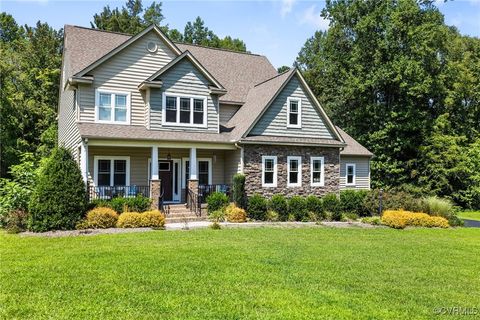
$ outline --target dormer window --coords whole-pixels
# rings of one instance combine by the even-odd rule
[[[297,98],[293,98],[289,97],[287,100],[287,128],[301,128],[301,99]]]
[[[164,105],[163,109],[164,115],[162,118],[162,124],[168,126],[170,125],[175,126],[185,126],[206,127],[207,123],[206,105],[207,101],[206,97],[180,96],[172,95],[164,93]]]
[[[125,124],[130,124],[130,94],[126,92],[114,92],[101,89],[96,89],[96,101],[95,106],[96,118],[95,116],[96,122],[104,123]]]

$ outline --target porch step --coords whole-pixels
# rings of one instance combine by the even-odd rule
[[[182,223],[186,221],[188,222],[199,221],[207,221],[206,213],[206,209],[202,209],[202,216],[200,217],[196,216],[195,213],[191,212],[190,209],[185,206],[185,204],[171,204],[169,205],[164,205],[169,208],[169,213],[166,218],[166,223]]]
[[[181,223],[188,222],[203,221],[207,221],[207,219],[205,216],[199,217],[195,216],[183,217],[173,217],[169,216],[165,218],[165,223]]]

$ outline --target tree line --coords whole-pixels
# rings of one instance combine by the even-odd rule
[[[317,31],[303,46],[295,63],[303,72],[310,86],[335,123],[344,129],[375,154],[371,162],[372,182],[374,187],[390,187],[403,188],[413,192],[430,193],[451,198],[459,205],[480,208],[480,39],[463,35],[455,28],[445,24],[444,17],[432,1],[398,0],[368,1],[346,0],[327,0],[321,16],[331,22],[327,31]]]

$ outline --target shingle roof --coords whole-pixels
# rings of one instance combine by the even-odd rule
[[[245,103],[229,121],[226,125],[227,128],[232,128],[232,138],[238,140],[242,137],[264,108],[273,98],[282,86],[291,76],[296,69],[292,69],[265,81],[253,87],[248,93]]]
[[[250,89],[254,87],[254,85],[277,75],[277,71],[265,56],[211,48],[195,45],[180,43],[175,43],[180,50],[184,51],[189,50],[193,55],[227,90],[227,94],[221,97],[219,101],[240,102],[245,102]]]
[[[206,47],[181,43],[174,43],[182,52],[189,51],[227,90],[227,94],[221,97],[220,101],[241,103],[245,101],[248,91],[256,84],[277,75],[277,71],[265,56]],[[81,71],[132,37],[129,35],[75,26],[65,25],[65,61],[69,61],[69,66],[66,66],[67,78]]]
[[[364,156],[368,156],[370,157],[375,155],[359,143],[344,131],[340,128],[337,125],[337,129],[347,145],[341,152],[341,155],[347,155]]]
[[[64,52],[64,60],[70,64],[66,66],[66,76],[67,78],[79,72],[96,61],[115,48],[131,38],[131,36],[124,34],[104,31],[69,25],[65,25],[64,31],[65,35]]]
[[[224,133],[219,134],[215,133],[197,132],[177,131],[149,130],[143,126],[128,126],[128,130],[125,130],[125,125],[104,124],[92,123],[77,123],[81,137],[88,138],[118,139],[125,140],[144,140],[167,141],[186,141],[199,142],[222,143],[231,143],[229,133]]]

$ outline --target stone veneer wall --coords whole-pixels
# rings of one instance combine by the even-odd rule
[[[314,147],[302,146],[285,146],[263,145],[244,145],[244,173],[246,177],[245,187],[247,196],[257,193],[269,198],[273,195],[279,193],[289,197],[296,195],[307,196],[311,194],[321,196],[330,193],[338,193],[339,189],[340,179],[339,148]],[[262,156],[277,156],[277,187],[262,187]],[[287,187],[287,156],[302,156],[302,187]],[[323,187],[311,186],[310,179],[310,156],[314,157],[319,156],[324,156],[324,168],[325,182]]]

